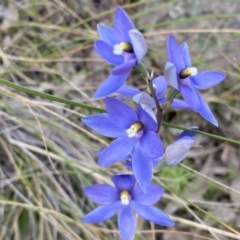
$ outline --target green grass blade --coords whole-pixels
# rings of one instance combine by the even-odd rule
[[[44,93],[39,92],[10,82],[0,78],[0,84],[1,84],[23,92],[36,96],[57,102],[63,103],[69,105],[78,107],[98,112],[102,113],[106,111],[105,110],[101,108],[96,107],[85,104],[80,103],[62,98],[56,97],[52,95]],[[162,124],[163,126],[182,130],[188,130],[196,133],[223,141],[232,143],[240,145],[240,141],[213,134],[208,133],[201,131],[192,130],[188,128],[169,123],[163,122]]]
[[[199,134],[210,137],[210,138],[214,138],[219,140],[232,143],[240,145],[240,141],[239,141],[232,139],[217,135],[208,133],[206,132],[194,130],[184,127],[169,123],[163,122],[162,125],[166,127],[178,129],[182,130],[186,130],[197,133],[198,134]]]
[[[0,78],[0,84],[2,84],[11,88],[36,96],[38,96],[45,99],[51,100],[57,102],[63,103],[69,105],[78,107],[82,108],[99,112],[105,112],[105,110],[97,107],[91,106],[73,101],[58,97],[56,97],[52,95],[33,90],[13,83]]]

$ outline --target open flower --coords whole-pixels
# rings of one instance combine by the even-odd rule
[[[227,75],[223,73],[218,71],[208,71],[198,72],[197,68],[192,66],[191,58],[189,52],[187,43],[183,43],[180,47],[173,36],[169,35],[167,42],[167,47],[168,61],[165,68],[165,76],[167,81],[169,85],[180,91],[184,99],[187,103],[193,110],[197,112],[203,117],[214,125],[218,126],[218,124],[210,109],[208,105],[202,97],[197,88],[204,89],[214,86],[221,82]]]
[[[117,7],[114,18],[114,29],[103,25],[98,25],[98,31],[100,38],[100,40],[95,41],[94,45],[95,49],[100,56],[105,60],[111,64],[115,66],[111,71],[110,75],[105,81],[97,90],[94,95],[94,98],[101,98],[115,92],[119,88],[121,87],[126,80],[132,68],[140,63],[142,59],[145,55],[147,51],[147,45],[145,40],[141,33],[135,28],[133,23],[125,11],[121,7]]]
[[[103,166],[107,166],[115,162],[125,160],[128,155],[132,155],[132,160],[133,172],[141,188],[146,192],[152,177],[152,169],[153,165],[151,159],[155,159],[161,157],[163,154],[163,145],[160,137],[156,132],[157,128],[157,124],[147,112],[138,103],[137,112],[127,104],[120,100],[110,97],[106,97],[106,114],[96,114],[83,118],[82,121],[87,125],[104,136],[116,138],[111,144],[100,153],[99,165]]]
[[[134,88],[126,85],[121,86],[116,92],[125,97],[131,98],[137,103],[139,103],[147,106],[150,108],[155,108],[156,106],[154,100],[151,96],[151,92],[148,86],[145,91],[146,92],[142,92],[137,89]],[[155,90],[156,96],[160,104],[164,105],[165,104],[167,100],[165,96],[164,95],[167,89],[167,83],[163,75],[158,77],[154,78],[152,82],[153,83],[153,87]],[[187,110],[191,109],[190,107],[185,101],[177,99],[173,99],[171,106],[172,108],[179,109],[183,109]]]
[[[191,132],[186,130],[184,130],[177,138],[175,142],[168,146],[165,150],[165,161],[167,165],[172,166],[176,165],[182,161],[185,157],[187,153],[195,143],[196,142],[194,138],[194,137],[196,134],[195,132]],[[197,130],[200,128],[196,127],[191,127],[192,130]]]
[[[84,189],[85,194],[93,201],[97,203],[102,205],[98,207],[82,218],[83,222],[88,223],[95,223],[99,222],[104,221],[110,218],[118,212],[118,226],[121,236],[123,240],[129,240],[133,239],[135,231],[136,225],[135,219],[133,211],[135,212],[147,220],[163,226],[173,226],[174,223],[169,216],[152,205],[158,202],[162,195],[164,191],[161,187],[155,184],[151,184],[147,192],[145,194],[139,187],[136,183],[134,176],[130,174],[119,174],[113,176],[112,180],[115,186],[115,187],[105,184],[98,184],[88,187]]]

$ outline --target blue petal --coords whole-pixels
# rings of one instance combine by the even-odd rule
[[[140,103],[141,106],[144,111],[157,123],[157,121],[155,113],[152,108],[148,107],[152,105],[149,103],[144,104]],[[149,106],[147,105],[145,104],[149,104]],[[133,99],[134,101],[134,96]]]
[[[107,114],[103,113],[104,114],[96,114],[86,117],[82,118],[82,120],[85,124],[99,133],[105,136],[115,138],[122,136],[127,136],[126,131],[126,130],[115,125],[112,121]]]
[[[111,74],[116,75],[120,75],[130,71],[133,67],[134,66],[135,66],[137,62],[136,59],[132,59],[128,61],[123,64],[117,66],[111,70]]]
[[[94,202],[95,202],[99,204],[109,204],[115,202],[119,200],[119,193],[115,187],[105,184],[97,184],[84,188],[84,190],[85,194]]]
[[[198,112],[200,110],[201,106],[201,102],[200,102],[198,90],[190,86],[186,85],[180,85],[180,91],[184,99],[187,103],[194,111]]]
[[[134,174],[139,185],[143,192],[146,193],[151,182],[153,169],[153,164],[151,160],[152,159],[147,159],[147,158],[143,156],[139,148],[139,146],[136,146],[134,149],[132,159],[132,166]]]
[[[208,121],[212,123],[213,125],[218,126],[218,123],[213,114],[208,105],[201,95],[202,94],[198,93],[201,105],[201,107],[199,111],[198,111],[200,115]]]
[[[180,47],[180,50],[182,54],[185,64],[185,67],[190,67],[192,66],[191,57],[189,51],[189,49],[187,43],[183,43]]]
[[[171,166],[176,165],[182,161],[191,147],[195,144],[195,140],[194,140],[190,137],[184,137],[180,139],[179,139],[170,145],[165,149],[165,160],[167,164],[167,165]]]
[[[130,30],[135,28],[133,23],[131,19],[130,19],[128,15],[122,8],[118,6],[115,13],[114,20],[114,24],[115,38],[118,39],[118,42],[128,42],[130,43],[131,41],[128,33]]]
[[[126,158],[131,152],[136,142],[136,139],[134,138],[125,137],[121,137],[112,142],[101,154],[99,160],[98,164],[101,166],[107,166],[112,164],[115,162],[126,160]]]
[[[174,99],[172,103],[171,108],[179,109],[190,110],[191,110],[191,108],[185,101],[177,99]]]
[[[125,85],[124,85],[120,87],[116,92],[125,97],[131,98],[135,95],[141,92],[139,90],[129,86]]]
[[[179,85],[178,81],[177,72],[175,65],[173,63],[167,62],[165,66],[164,75],[166,80],[168,84],[169,85],[174,88],[178,90],[179,89]]]
[[[122,75],[111,75],[101,84],[97,90],[94,95],[94,99],[97,99],[105,97],[115,92],[123,85],[127,78],[129,74],[129,72]]]
[[[94,47],[98,54],[105,60],[111,64],[115,65],[119,65],[123,63],[124,61],[124,57],[121,55],[115,55],[113,52],[113,47],[111,46],[107,43],[101,40],[98,40],[94,42]]]
[[[132,99],[134,101],[137,103],[141,104],[141,105],[143,104],[150,108],[151,109],[155,108],[156,106],[154,99],[148,94],[145,92],[139,92],[139,93],[133,96]],[[154,111],[153,114],[155,115]]]
[[[129,31],[129,36],[131,40],[131,41],[135,56],[136,56],[138,64],[140,63],[143,58],[146,54],[148,49],[148,46],[145,39],[141,33],[137,30],[135,29],[133,29]]]
[[[108,204],[102,205],[98,207],[86,215],[82,218],[82,221],[86,223],[95,223],[104,221],[110,218],[120,209],[122,205],[120,201],[117,201],[117,202],[110,204]]]
[[[127,62],[134,59],[136,62],[137,64],[137,60],[136,57],[134,53],[127,52],[123,52],[124,60],[124,62]]]
[[[191,77],[191,81],[194,87],[204,89],[212,87],[218,84],[222,81],[223,81],[226,76],[226,74],[218,71],[205,71],[203,72],[198,72],[198,74],[194,76]]]
[[[100,35],[100,40],[104,41],[105,42],[111,46],[113,47],[116,43],[114,29],[110,27],[99,24],[97,26],[99,37]]]
[[[180,48],[174,37],[175,36],[169,35],[167,41],[167,49],[168,61],[174,64],[176,68],[177,72],[178,75],[180,71],[185,68],[185,65],[182,53],[181,54]]]
[[[163,155],[163,145],[160,137],[156,132],[152,131],[146,131],[140,139],[140,149],[144,157],[145,156],[147,158],[154,159],[158,158]]]
[[[184,131],[180,133],[178,137],[175,139],[177,140],[184,137],[189,137],[193,138],[197,133],[188,131],[189,130],[184,130]],[[198,131],[200,129],[196,126],[194,126],[189,129],[196,130]]]
[[[144,129],[145,131],[149,130],[156,131],[157,129],[157,124],[151,116],[142,108],[140,104],[138,104],[137,109],[137,113],[139,121],[143,123]]]
[[[155,223],[159,225],[166,226],[174,226],[175,223],[173,222],[169,216],[155,207],[154,206],[150,206],[142,205],[134,201],[131,201],[131,208],[141,216],[147,220]]]
[[[134,122],[138,121],[137,115],[133,108],[131,107],[127,104],[122,101],[115,98],[111,98],[109,97],[107,98],[106,99],[106,109],[109,116],[114,123],[121,128],[123,128],[128,129]]]
[[[131,194],[133,200],[141,204],[146,205],[152,205],[158,202],[162,196],[164,192],[164,189],[161,187],[155,184],[151,184],[148,189],[146,193],[143,192],[139,186],[136,186],[133,190]]]
[[[123,240],[129,240],[133,239],[135,232],[136,225],[135,220],[135,219],[134,215],[129,206],[126,206],[121,209],[118,216],[118,226],[120,233],[121,236]]]
[[[167,83],[164,77],[165,76],[160,76],[158,77],[153,79],[153,83],[156,87],[156,93],[157,97],[159,97],[164,94],[167,88]]]
[[[120,173],[122,174],[117,174],[112,176],[112,180],[115,186],[120,192],[125,190],[126,191],[131,192],[134,187],[136,183],[136,179],[135,179],[134,175],[126,173]]]

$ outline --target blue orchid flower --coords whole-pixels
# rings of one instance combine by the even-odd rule
[[[198,113],[204,118],[216,126],[218,126],[217,121],[213,115],[208,105],[199,92],[198,89],[206,89],[214,86],[218,84],[223,81],[227,74],[217,71],[208,71],[198,72],[197,68],[192,66],[191,58],[189,52],[188,45],[184,42],[180,47],[173,36],[169,34],[167,41],[167,47],[168,61],[165,67],[165,76],[167,81],[169,85],[180,91],[184,99],[191,108]]]
[[[115,186],[115,187],[105,184],[98,184],[85,188],[84,191],[85,193],[92,201],[102,205],[98,207],[83,217],[82,221],[86,223],[96,223],[104,221],[110,218],[118,212],[118,226],[121,236],[123,240],[129,240],[133,239],[135,233],[136,225],[135,217],[133,212],[135,212],[147,220],[163,226],[172,226],[175,224],[168,215],[163,212],[152,205],[158,202],[162,196],[164,191],[161,187],[155,184],[150,185],[148,190],[145,194],[137,184],[136,186],[136,181],[133,175],[129,174],[117,174],[112,177],[112,180]]]
[[[116,92],[125,97],[131,98],[137,103],[143,104],[147,106],[152,109],[156,107],[154,100],[150,95],[151,95],[150,89],[148,88],[147,87],[146,92],[142,92],[137,89],[134,88],[126,85],[121,86]],[[164,77],[165,76],[160,76],[153,79],[153,87],[155,90],[156,96],[160,104],[164,105],[167,101],[166,97],[164,95],[167,89],[167,83]],[[185,101],[177,99],[173,99],[173,101],[170,108],[189,110],[191,109],[190,107]]]
[[[100,166],[107,166],[112,164],[115,162],[125,160],[128,155],[132,156],[133,171],[137,181],[144,192],[146,192],[151,181],[152,175],[152,169],[153,165],[151,159],[155,159],[161,157],[163,154],[163,145],[160,136],[156,133],[157,129],[157,124],[147,112],[143,110],[140,104],[137,105],[137,112],[127,104],[120,100],[110,97],[106,97],[106,109],[107,113],[100,114],[96,114],[83,118],[82,121],[88,126],[103,135],[108,137],[117,138],[106,148],[100,153],[100,157],[98,162]]]
[[[95,41],[94,45],[95,49],[100,56],[105,60],[111,64],[115,66],[111,71],[110,76],[100,86],[95,93],[94,96],[95,99],[102,98],[115,92],[119,88],[121,87],[126,80],[132,68],[140,63],[142,59],[145,55],[147,51],[148,47],[146,42],[144,38],[140,32],[135,28],[133,23],[125,11],[121,7],[117,7],[114,18],[114,29],[103,25],[97,25],[100,40]]]
[[[185,157],[187,153],[195,143],[196,142],[194,138],[196,134],[195,132],[191,132],[186,130],[184,130],[177,138],[175,142],[168,146],[165,150],[165,161],[168,166],[173,166],[179,164]],[[199,130],[199,128],[194,126],[189,129],[195,130]]]

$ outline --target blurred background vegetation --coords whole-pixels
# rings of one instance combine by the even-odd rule
[[[104,108],[104,101],[92,101],[93,93],[101,82],[107,77],[110,66],[98,57],[93,48],[93,42],[97,39],[96,24],[101,23],[111,26],[115,7],[120,4],[130,14],[136,25],[144,34],[149,44],[149,52],[144,61],[148,68],[158,75],[162,74],[166,60],[165,43],[168,34],[173,33],[179,42],[186,41],[189,45],[194,65],[200,70],[217,69],[227,73],[227,79],[217,87],[202,92],[219,122],[218,129],[193,112],[172,110],[165,117],[164,121],[187,127],[197,125],[203,131],[233,139],[240,140],[240,73],[240,5],[238,0],[212,0],[208,1],[194,0],[88,0],[0,0],[0,78],[34,90],[81,103]],[[96,240],[119,239],[117,228],[116,217],[103,223],[93,225],[81,223],[81,217],[96,206],[83,195],[83,188],[94,183],[110,183],[110,176],[114,173],[127,170],[119,162],[108,169],[98,167],[96,151],[108,144],[109,140],[88,130],[81,122],[82,117],[95,112],[47,100],[0,85],[0,210],[0,239],[29,240],[80,240]],[[154,181],[165,187],[166,191],[158,206],[173,217],[177,225],[172,228],[162,228],[138,218],[137,229],[135,239],[140,240],[240,239],[240,204],[239,145],[199,135],[197,139],[197,145],[189,153],[181,166],[167,168],[155,174]],[[161,134],[166,146],[174,140],[180,130],[163,128]],[[141,79],[133,73],[127,83],[142,89],[146,87]]]

